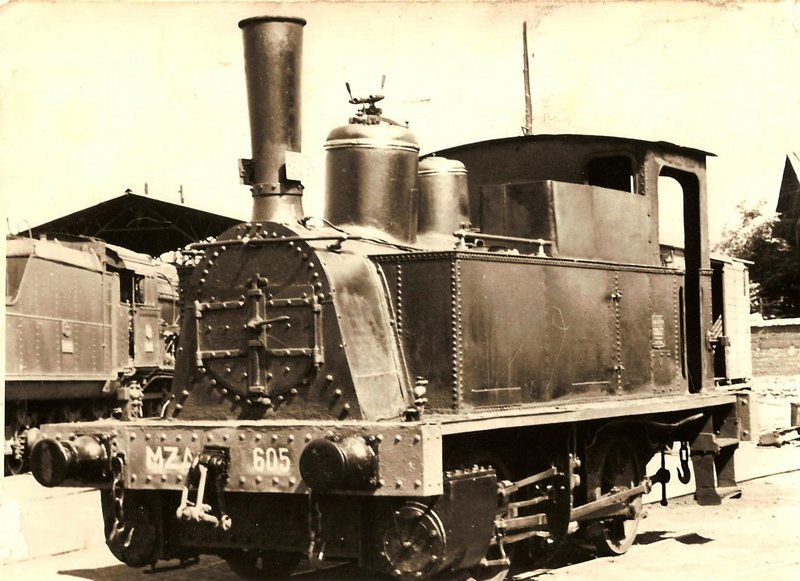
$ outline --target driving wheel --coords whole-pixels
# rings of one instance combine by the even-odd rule
[[[12,476],[21,474],[28,470],[27,462],[25,458],[12,453],[5,455],[4,462],[4,474],[7,476]]]
[[[640,484],[643,478],[640,460],[633,446],[621,437],[614,437],[599,451],[597,459],[600,495],[614,494],[634,487]],[[623,515],[615,515],[590,522],[585,530],[587,537],[594,545],[599,556],[612,556],[624,554],[634,542],[642,515],[642,495],[638,494],[626,500],[627,509]]]

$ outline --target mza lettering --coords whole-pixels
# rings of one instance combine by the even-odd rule
[[[181,449],[177,446],[159,446],[154,449],[148,446],[146,459],[147,471],[151,473],[178,472],[185,472],[190,466],[193,459],[192,451],[188,448]]]

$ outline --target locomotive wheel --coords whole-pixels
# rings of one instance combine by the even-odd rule
[[[624,554],[634,542],[642,515],[642,495],[640,494],[629,500],[630,514],[626,516],[616,516],[591,522],[585,529],[587,539],[593,543],[599,556],[615,556]],[[619,492],[633,487],[641,483],[643,477],[640,462],[635,450],[627,441],[618,437],[611,440],[602,452],[599,462],[601,494]]]
[[[28,418],[17,410],[17,420],[13,435],[6,441],[6,445],[10,445],[10,454],[4,454],[4,475],[8,476],[19,475],[29,470],[27,456],[30,449],[29,445],[33,443],[28,441],[28,434],[35,432],[38,436],[38,429],[28,430],[30,423],[26,421]]]
[[[110,490],[102,490],[101,495],[101,502],[104,521],[107,546],[113,555],[119,560],[132,567],[142,567],[156,562],[161,551],[162,540],[159,509],[157,499],[145,495],[147,494],[127,492],[124,502],[124,521],[127,526],[126,531],[132,530],[129,540],[125,534],[115,538],[110,538],[114,524],[114,498]]]
[[[301,558],[301,554],[273,551],[251,551],[237,550],[225,554],[224,558],[230,569],[240,577],[247,579],[259,580],[280,579],[287,577],[295,570]]]
[[[14,454],[9,454],[4,456],[4,473],[6,476],[10,476],[22,474],[28,470],[26,458],[20,457]]]

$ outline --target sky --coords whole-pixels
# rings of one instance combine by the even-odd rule
[[[249,188],[239,183],[237,159],[251,157],[239,19],[266,13],[306,17],[303,83],[303,151],[318,170],[306,184],[305,213],[321,216],[323,200],[323,143],[328,132],[351,116],[345,81],[358,96],[376,92],[386,74],[384,114],[399,121],[408,121],[425,152],[472,141],[519,135],[524,121],[521,32],[523,20],[528,23],[534,133],[583,133],[668,141],[716,153],[709,163],[709,218],[712,244],[726,224],[735,223],[737,203],[764,200],[774,209],[787,151],[800,151],[800,2],[706,2],[311,2],[256,3],[244,2],[55,3],[7,2],[0,7],[0,212],[12,233],[122,194],[128,188],[177,204],[182,186],[187,205],[247,220],[251,210]]]

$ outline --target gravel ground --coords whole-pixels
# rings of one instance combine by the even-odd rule
[[[753,378],[752,383],[753,391],[763,398],[787,399],[795,399],[800,401],[800,375],[794,375],[792,376],[761,376]]]
[[[800,375],[793,376],[763,376],[755,377],[752,381],[753,397],[758,415],[758,425],[755,431],[758,433],[791,426],[791,403],[800,403]]]

